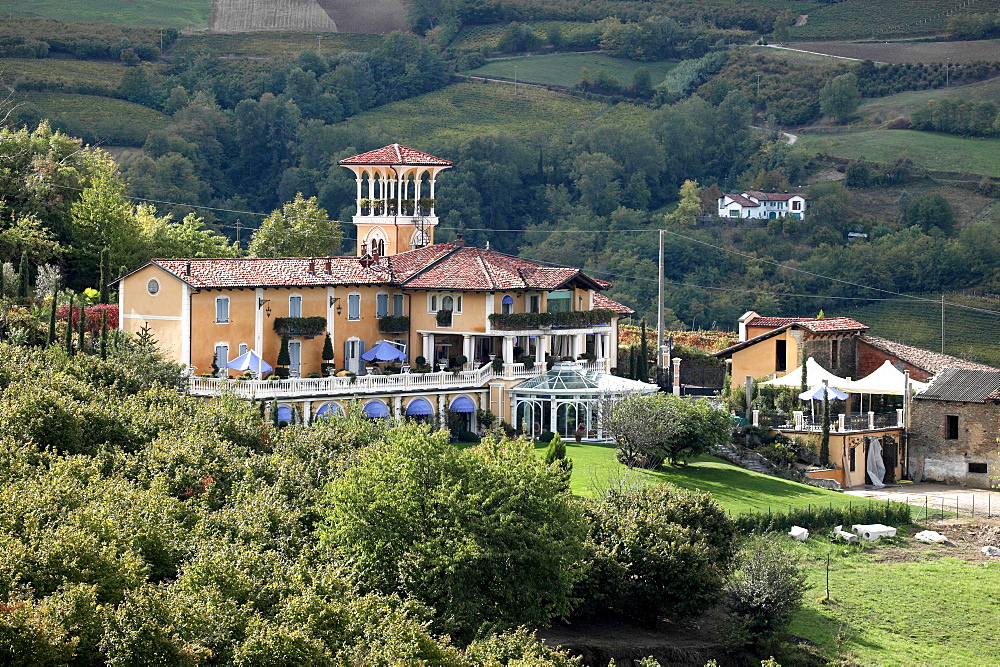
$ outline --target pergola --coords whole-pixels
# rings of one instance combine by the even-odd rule
[[[586,434],[601,439],[603,435],[600,412],[607,407],[607,403],[634,393],[652,394],[658,391],[658,386],[603,373],[587,372],[573,362],[557,362],[549,371],[521,383],[510,390],[515,426],[528,436],[534,437],[545,431],[551,431],[566,437],[572,436],[582,426]]]

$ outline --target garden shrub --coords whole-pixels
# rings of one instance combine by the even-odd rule
[[[652,625],[661,617],[678,618],[697,614],[721,595],[733,551],[734,525],[725,512],[707,493],[682,490],[672,485],[644,486],[632,488],[611,488],[602,498],[584,503],[591,526],[590,541],[592,567],[574,593],[584,601],[583,613],[614,612]]]

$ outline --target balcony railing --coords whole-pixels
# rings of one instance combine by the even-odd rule
[[[388,375],[368,375],[352,377],[297,378],[279,380],[236,380],[232,379],[193,377],[189,378],[189,391],[194,396],[215,396],[229,392],[246,399],[295,398],[345,396],[408,391],[427,391],[443,389],[483,387],[490,379],[519,379],[533,377],[546,371],[546,364],[536,364],[529,370],[523,363],[504,364],[501,373],[496,373],[491,363],[478,369],[455,372],[449,371],[426,373],[407,373]],[[598,360],[594,362],[576,362],[586,371],[604,372],[604,361]]]
[[[547,313],[495,313],[488,316],[493,329],[502,330],[523,330],[584,328],[605,325],[609,325],[617,315],[612,309],[595,309],[587,311],[571,311]]]
[[[886,413],[879,413],[845,414],[831,415],[830,431],[836,433],[902,428],[904,424],[902,409]],[[799,411],[794,412],[792,417],[780,417],[754,410],[752,414],[752,425],[784,431],[807,432],[818,432],[822,430],[822,418],[818,416],[814,417],[809,414]],[[783,424],[775,423],[781,419],[788,421]]]

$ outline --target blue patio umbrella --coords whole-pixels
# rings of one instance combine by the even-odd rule
[[[391,343],[383,339],[360,357],[364,360],[370,362],[403,361],[407,360],[407,355],[401,351]]]
[[[799,394],[799,399],[804,400],[823,400],[825,391],[827,400],[845,400],[850,396],[847,393],[826,385],[819,385],[815,387]]]
[[[235,370],[244,371],[250,370],[259,373],[269,372],[273,370],[273,367],[262,359],[253,349],[249,349],[246,353],[227,363],[227,368]]]

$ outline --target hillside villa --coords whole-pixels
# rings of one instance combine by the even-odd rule
[[[802,220],[806,209],[806,199],[799,194],[775,193],[767,193],[751,190],[736,194],[725,194],[718,199],[718,217],[726,218],[774,219],[790,216]]]
[[[244,397],[279,401],[279,418],[305,421],[344,410],[356,400],[368,417],[408,416],[444,424],[448,413],[460,414],[468,431],[477,428],[476,410],[488,410],[532,435],[545,430],[598,437],[601,398],[638,391],[652,393],[657,387],[610,375],[618,344],[618,317],[633,311],[602,294],[610,285],[575,268],[548,266],[457,242],[435,243],[435,180],[451,162],[396,144],[340,161],[356,175],[357,255],[352,257],[156,259],[124,276],[119,285],[119,326],[133,333],[147,326],[167,356],[199,374],[190,378],[190,392],[207,398],[228,390]],[[283,340],[287,342],[288,366],[278,369],[287,379],[237,378],[226,364],[251,349],[276,368]],[[386,341],[407,357],[402,364],[370,364],[363,356],[377,341]],[[333,347],[333,359],[322,358],[327,334]]]

